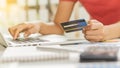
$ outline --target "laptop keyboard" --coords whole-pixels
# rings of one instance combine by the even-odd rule
[[[21,45],[19,44],[23,45],[27,45],[25,44],[30,45],[28,44],[32,45],[30,44],[35,45],[41,42],[48,42],[48,40],[43,40],[39,38],[25,38],[27,39],[21,38],[14,40],[10,38],[8,39],[9,41],[10,46],[12,43],[17,44]]]

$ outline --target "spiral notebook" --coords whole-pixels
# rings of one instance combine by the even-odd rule
[[[39,51],[35,48],[37,47],[31,47],[33,46],[29,47],[11,47],[7,48],[3,55],[2,57],[1,55],[0,62],[2,63],[6,62],[4,63],[9,62],[29,62],[44,61],[48,61],[59,60],[63,60],[68,59],[68,54],[64,52],[65,53],[61,52],[56,52],[44,51],[40,50],[42,51],[39,50]]]

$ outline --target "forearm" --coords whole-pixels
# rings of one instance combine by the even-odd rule
[[[61,27],[60,23],[68,21],[71,15],[73,8],[75,4],[75,2],[65,2],[67,1],[63,2],[65,1],[59,3],[57,11],[55,16],[54,23],[50,24],[52,23],[42,23],[40,29],[40,33],[43,34],[64,34],[64,32],[62,28]]]
[[[40,32],[39,30],[40,34],[46,35],[47,34],[61,34],[59,35],[64,34],[64,32],[59,25],[52,23],[40,23]]]
[[[106,34],[105,39],[107,40],[108,39],[119,38],[120,36],[120,21],[114,24],[105,26],[105,28],[104,28],[106,32],[105,31]]]

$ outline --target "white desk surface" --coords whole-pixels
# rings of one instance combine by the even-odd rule
[[[24,62],[26,63],[16,62],[4,63],[0,63],[0,68],[120,68],[120,62],[100,62],[94,63],[96,62],[92,63],[88,63],[90,62],[86,63],[72,62],[71,62],[67,60],[62,60],[60,61],[53,61],[39,62]],[[10,54],[8,53],[6,52],[12,50],[13,51],[17,49],[15,48],[9,47],[8,46],[7,51],[5,51],[6,54]],[[29,52],[34,51],[35,52],[36,51],[36,47],[31,48],[33,49],[29,48],[31,49],[26,51],[28,52],[31,51]]]
[[[120,62],[103,62],[89,63],[78,63],[68,62],[64,61],[66,62],[61,61],[63,62],[57,61],[53,62],[42,62],[44,63],[40,62],[36,62],[22,63],[18,63],[16,62],[12,63],[8,63],[0,64],[0,68],[120,68]]]
[[[71,62],[67,61],[69,60],[59,60],[61,61],[56,60],[54,61],[46,61],[40,62],[42,61],[38,62],[23,62],[25,63],[19,62],[14,62],[10,63],[12,62],[8,63],[0,63],[0,68],[76,68],[76,67],[78,63],[73,64],[75,63]],[[20,54],[23,53],[25,55],[28,51],[28,56],[30,53],[37,52],[37,50],[35,46],[31,46],[29,47],[8,47],[4,53],[3,56],[7,56],[7,55],[11,56],[15,54],[15,52],[18,53],[16,52],[21,52],[15,55],[15,56]],[[26,52],[23,51],[27,50],[26,51]]]
[[[60,61],[54,61],[50,62],[52,61],[46,62],[33,62],[23,63],[19,62],[5,63],[0,63],[0,68],[120,68],[120,62],[104,62],[90,63],[89,62],[87,63],[71,62],[70,62],[67,60],[64,60]],[[11,49],[12,51],[15,50],[17,49],[14,47],[8,47],[5,52],[6,54],[10,54],[8,53]],[[28,50],[26,50],[27,52],[36,51],[36,47],[32,47],[32,50],[31,48]]]

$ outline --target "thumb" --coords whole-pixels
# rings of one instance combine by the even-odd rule
[[[25,31],[24,33],[24,37],[27,38],[28,38],[29,34],[30,35],[32,34],[28,31]]]
[[[96,20],[91,20],[88,22],[90,26],[90,29],[98,29],[103,27],[103,24],[100,22]]]

